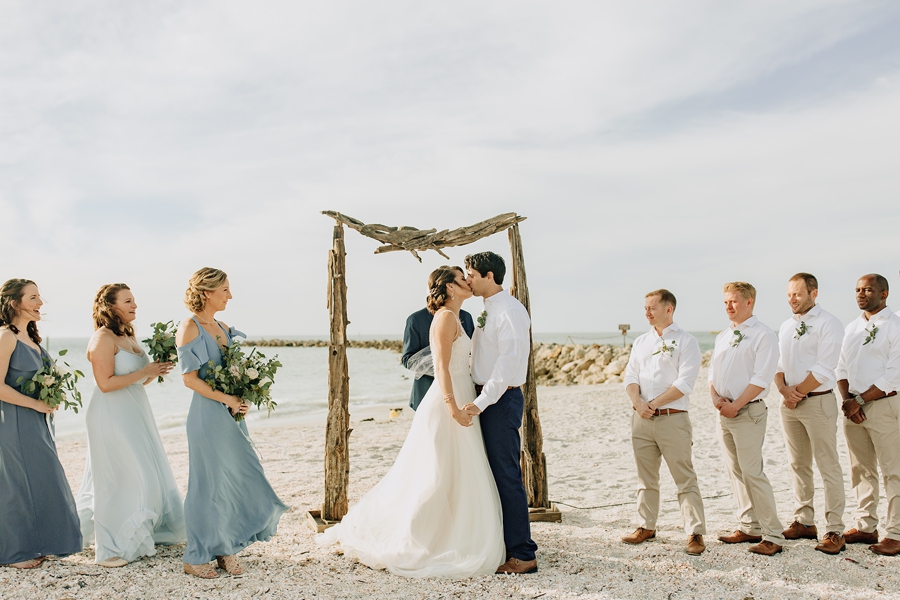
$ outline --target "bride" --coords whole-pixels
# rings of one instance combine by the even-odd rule
[[[443,266],[432,273],[427,305],[434,318],[430,332],[430,344],[434,358],[435,382],[428,391],[415,414],[406,440],[389,472],[347,514],[341,522],[318,537],[317,542],[323,546],[340,543],[344,552],[370,567],[409,577],[445,577],[460,578],[493,574],[505,557],[499,496],[485,453],[478,417],[471,417],[460,408],[476,398],[468,367],[472,344],[459,322],[460,305],[473,295],[460,268]]]

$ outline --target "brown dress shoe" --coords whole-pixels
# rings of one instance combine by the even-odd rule
[[[817,540],[817,529],[815,525],[806,526],[798,521],[794,521],[782,534],[787,539],[794,540],[803,538]]]
[[[732,533],[718,536],[719,541],[730,544],[743,543],[758,543],[762,541],[762,536],[756,536],[745,533],[739,530],[736,530]]]
[[[815,546],[815,550],[828,554],[835,555],[846,549],[846,543],[842,534],[835,532],[827,532],[820,543]]]
[[[691,555],[700,555],[705,551],[706,547],[701,534],[691,534],[686,548],[686,552]]]
[[[496,574],[527,574],[537,572],[537,563],[536,559],[529,561],[523,561],[514,557],[511,558],[496,570]]]
[[[900,541],[888,538],[884,538],[882,541],[869,547],[871,551],[877,554],[885,556],[895,556],[900,554]]]
[[[763,541],[751,547],[747,551],[754,553],[767,556],[772,556],[778,553],[782,552],[782,546],[768,541]]]
[[[633,533],[621,538],[623,542],[630,544],[639,544],[649,539],[655,538],[655,530],[650,530],[639,527]]]
[[[844,539],[847,544],[854,544],[858,543],[863,544],[878,544],[878,535],[877,530],[869,533],[863,532],[855,528],[846,531],[843,535]]]

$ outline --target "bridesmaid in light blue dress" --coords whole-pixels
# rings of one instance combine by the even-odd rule
[[[187,421],[190,472],[185,507],[187,546],[183,560],[185,573],[204,578],[214,578],[219,575],[208,563],[216,558],[218,567],[235,576],[244,572],[234,555],[256,541],[267,541],[275,534],[282,513],[289,508],[277,496],[266,478],[248,433],[246,421],[235,422],[233,416],[239,413],[247,414],[248,405],[236,397],[212,390],[204,380],[210,363],[221,364],[221,348],[230,345],[234,335],[246,336],[215,319],[215,314],[225,309],[232,296],[226,274],[218,269],[204,268],[192,275],[184,300],[193,317],[183,320],[177,335],[178,354],[184,382],[194,393]]]
[[[0,564],[22,569],[37,568],[48,555],[65,556],[82,551],[82,539],[72,493],[57,454],[56,447],[45,416],[52,411],[43,403],[22,393],[19,378],[31,379],[50,356],[40,344],[41,340],[36,324],[40,319],[41,298],[37,286],[31,280],[11,279],[0,286]]]
[[[152,363],[135,338],[132,323],[136,317],[137,304],[128,285],[117,283],[102,286],[94,299],[93,317],[96,330],[89,344],[87,354],[92,366],[96,386],[86,410],[88,451],[83,482],[76,502],[85,544],[95,537],[95,561],[103,567],[120,567],[141,557],[156,555],[155,544],[173,544],[185,541],[183,502],[161,440],[144,386],[169,372],[175,366],[170,362]]]

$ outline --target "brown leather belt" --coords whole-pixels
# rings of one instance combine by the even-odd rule
[[[481,394],[482,391],[484,386],[483,385],[475,384],[475,390],[476,394]],[[515,389],[519,387],[520,386],[508,386],[507,391]]]
[[[810,392],[806,394],[805,398],[824,395],[833,393],[833,389],[828,390],[820,392]]]
[[[654,409],[654,416],[666,416],[671,414],[675,414],[688,412],[687,410],[677,409],[668,409],[665,408],[661,409]],[[637,409],[633,406],[632,406],[633,410]]]

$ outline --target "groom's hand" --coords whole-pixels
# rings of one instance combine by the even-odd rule
[[[477,406],[472,403],[470,403],[463,406],[463,410],[468,414],[472,416],[477,416],[482,412]]]

